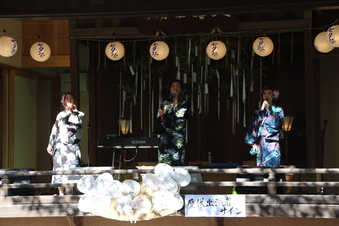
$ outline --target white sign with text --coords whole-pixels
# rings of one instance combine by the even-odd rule
[[[185,195],[185,216],[188,217],[246,217],[245,195]]]

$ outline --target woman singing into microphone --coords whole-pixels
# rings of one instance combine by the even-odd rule
[[[276,101],[280,93],[272,87],[265,87],[262,91],[260,96],[263,101],[262,107],[254,112],[252,122],[245,138],[245,143],[252,145],[252,150],[251,148],[250,154],[255,155],[256,153],[257,157],[256,162],[257,166],[272,167],[278,167],[280,164],[280,160],[281,158],[279,141],[283,136],[282,126],[283,122],[284,114],[283,108],[276,106],[272,101]]]
[[[160,135],[160,140],[158,150],[158,162],[168,164],[172,166],[180,166],[184,165],[185,157],[185,148],[186,142],[185,135],[186,137],[185,123],[190,114],[190,103],[183,99],[183,95],[184,91],[183,84],[180,80],[173,80],[170,86],[170,99],[163,102],[160,107],[158,111],[157,117],[155,121],[155,129],[154,133]]]

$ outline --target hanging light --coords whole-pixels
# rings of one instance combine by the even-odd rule
[[[339,47],[339,25],[333,25],[335,26],[331,26],[327,31],[327,38],[329,43],[334,47]]]
[[[294,119],[294,117],[290,116],[284,116],[283,120],[283,124],[282,127],[283,131],[287,132],[291,130],[293,121]]]
[[[160,61],[166,59],[169,54],[169,48],[167,44],[163,41],[157,41],[153,43],[152,43],[150,47],[150,54],[153,59]]]
[[[44,61],[48,60],[51,54],[51,50],[48,44],[47,44],[43,42],[37,42],[33,44],[30,49],[30,54],[32,58],[36,61],[40,62],[44,62]]]
[[[219,41],[211,41],[207,46],[206,51],[207,55],[212,59],[215,60],[219,60],[225,56],[227,51],[226,45],[223,42]]]
[[[263,57],[267,56],[272,53],[273,49],[274,49],[274,45],[272,41],[269,37],[260,37],[256,39],[253,44],[253,49],[256,54]]]
[[[316,36],[314,40],[314,45],[317,51],[324,53],[327,53],[333,50],[334,48],[334,46],[329,43],[327,36],[327,32],[325,31],[323,31]]]
[[[119,60],[123,57],[124,57],[125,52],[125,48],[124,48],[123,44],[117,41],[112,42],[108,43],[105,50],[106,56],[110,59],[114,61],[118,61]]]
[[[12,38],[7,36],[2,36],[0,39],[0,55],[4,57],[10,57],[14,55],[17,51],[18,46],[16,40]]]

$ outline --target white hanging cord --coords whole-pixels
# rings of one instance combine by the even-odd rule
[[[220,77],[218,69],[216,69],[216,73],[218,86],[218,94],[217,109],[218,118],[220,121]]]

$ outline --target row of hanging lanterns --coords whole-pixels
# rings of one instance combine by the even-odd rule
[[[30,49],[30,55],[35,61],[42,62],[46,61],[51,55],[51,50],[48,44],[40,41],[33,44]],[[263,57],[268,55],[272,52],[274,47],[273,43],[271,39],[267,37],[258,37],[253,44],[253,49],[256,54]],[[221,41],[212,41],[208,44],[206,48],[206,52],[209,57],[214,60],[220,60],[226,55],[227,49],[226,45]],[[160,61],[166,59],[169,54],[169,48],[166,42],[162,41],[156,41],[151,44],[149,51],[151,57],[156,60]],[[10,57],[14,55],[17,51],[18,46],[16,40],[8,36],[2,36],[0,39],[0,55],[4,57]],[[115,41],[107,44],[105,51],[106,56],[113,61],[117,61],[124,57],[125,53],[125,49],[122,43]]]
[[[253,49],[256,54],[262,57],[267,56],[273,52],[274,46],[272,40],[268,37],[258,37],[253,44]],[[226,55],[227,49],[226,45],[221,41],[212,41],[208,44],[206,48],[206,52],[209,57],[214,60],[220,60]],[[151,57],[156,60],[160,61],[166,59],[169,54],[169,48],[166,42],[162,41],[156,41],[151,44],[149,51]],[[120,60],[125,54],[125,50],[124,45],[117,41],[107,43],[105,50],[106,56],[110,59],[114,61]]]
[[[315,37],[314,42],[314,46],[318,52],[327,53],[333,50],[334,48],[339,47],[339,25],[333,25],[326,31],[324,31],[320,33]]]
[[[42,62],[46,61],[50,56],[51,54],[51,50],[47,43],[41,42],[36,42],[31,46],[30,50],[30,54],[31,56],[35,61]],[[6,36],[2,36],[0,39],[0,56],[6,57],[10,57],[14,55],[17,52],[18,46],[17,42],[12,37]]]

